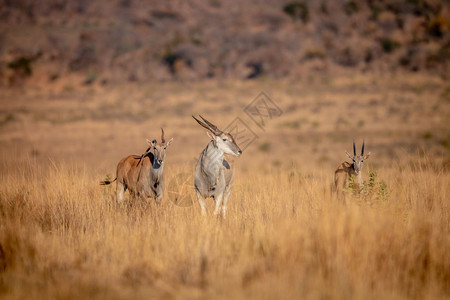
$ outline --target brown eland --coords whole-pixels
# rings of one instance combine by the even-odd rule
[[[117,164],[116,177],[114,180],[106,180],[101,182],[101,185],[108,185],[117,180],[116,187],[116,199],[118,204],[121,204],[125,191],[128,189],[132,198],[140,198],[144,200],[149,197],[154,198],[156,203],[160,204],[163,196],[164,188],[164,178],[163,174],[166,151],[167,147],[173,142],[173,137],[166,143],[164,136],[164,131],[161,127],[161,141],[158,145],[156,138],[152,141],[147,139],[148,147],[144,154],[140,155],[131,155],[124,158]]]

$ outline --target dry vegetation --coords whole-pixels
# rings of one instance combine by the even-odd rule
[[[450,4],[440,0],[302,1],[257,0],[253,1],[138,1],[130,0],[64,1],[0,0],[0,299],[98,298],[117,299],[179,298],[450,299],[450,90],[449,79],[450,37]],[[145,139],[159,138],[161,126],[174,141],[167,153],[165,170],[167,187],[192,175],[195,159],[208,141],[204,131],[190,117],[199,113],[223,128],[238,116],[257,137],[236,161],[236,183],[230,199],[227,219],[202,218],[189,185],[179,189],[187,198],[176,204],[166,196],[162,205],[129,201],[118,207],[114,200],[114,186],[100,187],[99,181],[113,176],[117,162],[126,155],[142,153],[146,148]],[[330,190],[335,168],[343,161],[354,137],[359,145],[364,137],[371,156],[363,169],[364,191],[358,198],[348,191],[348,205],[340,204]],[[259,127],[243,110],[263,90],[283,111]],[[245,139],[236,137],[241,147]]]
[[[113,204],[110,192],[98,186],[97,179],[85,170],[77,170],[65,165],[55,165],[44,171],[32,163],[20,175],[2,174],[0,240],[0,290],[2,297],[21,298],[137,298],[160,297],[215,298],[220,297],[284,298],[381,299],[429,299],[448,298],[450,294],[450,210],[448,198],[450,192],[448,172],[418,163],[415,167],[402,167],[402,162],[395,162],[392,166],[382,169],[378,174],[386,181],[389,194],[386,198],[372,197],[352,200],[350,206],[339,205],[329,194],[329,175],[319,171],[311,178],[302,177],[295,168],[289,172],[273,169],[268,174],[258,171],[237,180],[227,219],[202,218],[197,207],[178,207],[167,201],[159,208],[152,203],[135,203],[118,207]]]
[[[442,299],[450,297],[450,258],[449,91],[447,83],[436,77],[391,75],[381,78],[373,76],[333,77],[313,77],[301,82],[278,81],[214,82],[147,84],[124,84],[111,88],[94,87],[57,89],[32,86],[25,89],[1,89],[0,154],[0,298],[7,298],[217,298],[254,298],[411,299]],[[153,203],[129,202],[122,206],[114,205],[113,187],[102,187],[97,184],[108,174],[113,174],[117,162],[123,156],[145,150],[145,138],[159,137],[159,127],[164,125],[167,137],[175,136],[172,148],[167,151],[166,172],[167,182],[178,174],[193,173],[194,158],[207,142],[207,137],[189,115],[200,112],[222,127],[239,115],[260,137],[236,160],[237,178],[230,200],[228,219],[201,218],[197,202],[192,206],[176,206],[167,197],[159,208]],[[352,137],[366,140],[366,151],[373,152],[363,171],[367,186],[363,197],[351,197],[348,206],[339,205],[330,192],[334,169],[345,159],[344,149],[350,150]],[[252,123],[241,110],[263,89],[283,110],[282,116],[268,121],[263,131]],[[378,175],[369,182],[370,172]]]

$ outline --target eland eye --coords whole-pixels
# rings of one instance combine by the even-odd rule
[[[224,138],[223,141],[227,141],[228,140]]]

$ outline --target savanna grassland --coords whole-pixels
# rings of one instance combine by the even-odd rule
[[[0,297],[4,299],[31,298],[197,298],[416,299],[448,299],[450,295],[450,176],[449,172],[450,136],[449,128],[450,88],[444,80],[430,75],[390,73],[382,77],[369,75],[313,76],[299,81],[283,80],[172,82],[77,86],[70,83],[45,87],[38,85],[0,90]],[[100,180],[114,175],[117,162],[126,155],[142,153],[146,148],[145,138],[159,138],[161,126],[174,141],[167,151],[165,176],[168,186],[178,174],[192,174],[195,158],[209,140],[202,129],[190,117],[198,112],[223,129],[237,116],[258,136],[235,161],[236,177],[225,220],[202,216],[188,183],[182,191],[186,196],[185,203],[177,205],[167,194],[160,207],[153,202],[129,201],[119,206],[114,202],[114,186],[99,186]],[[372,152],[363,170],[365,187],[361,196],[347,195],[347,205],[340,204],[330,190],[335,168],[346,159],[344,151],[350,151],[353,137],[359,146],[364,138],[367,152]],[[257,126],[242,109],[264,90],[283,112],[280,116],[265,119],[264,127]]]

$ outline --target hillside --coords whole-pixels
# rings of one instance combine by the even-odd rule
[[[131,0],[63,1],[1,0],[0,5],[0,80],[2,86],[12,86],[26,83],[51,84],[68,81],[78,84],[104,84],[126,81],[198,80],[209,78],[219,79],[286,78],[301,79],[317,73],[344,74],[348,72],[427,72],[447,78],[449,73],[450,43],[450,4],[445,1],[422,0],[350,1],[278,1],[274,0],[236,1],[135,1]]]

